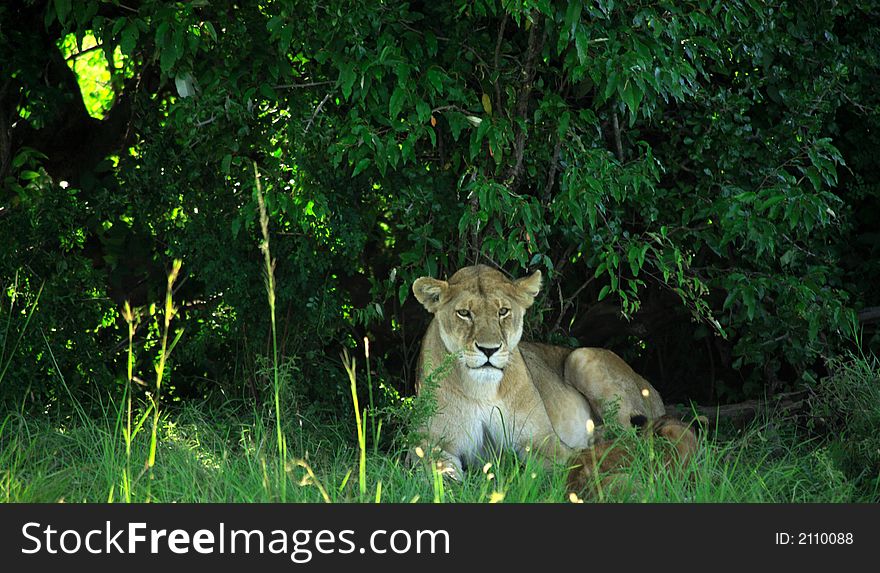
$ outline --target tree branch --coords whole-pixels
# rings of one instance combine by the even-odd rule
[[[104,45],[103,43],[99,43],[91,47],[73,53],[65,58],[65,62],[66,61],[74,60],[84,55],[96,50],[103,49]]]
[[[501,47],[506,25],[509,16],[505,13],[505,14],[500,25],[495,48],[493,64],[496,76],[494,84],[495,96],[495,106],[499,111],[503,108],[501,99],[500,78],[500,71],[499,66]]]
[[[275,90],[276,89],[296,89],[328,85],[336,83],[335,81],[312,81],[314,82],[299,83],[281,84],[273,86]]]
[[[550,332],[555,332],[560,328],[562,319],[563,319],[565,314],[583,290],[595,280],[595,276],[591,276],[569,297],[563,301],[560,289],[560,303],[561,309],[553,327]]]
[[[317,116],[322,110],[324,106],[331,96],[332,92],[328,92],[319,104],[314,111],[307,124],[304,130],[304,135],[307,134],[313,124],[314,121]]]
[[[471,234],[471,244],[473,264],[478,264],[481,250],[481,238],[479,224],[479,220],[477,220],[475,215],[480,210],[479,197],[472,188],[469,199],[470,209],[475,221]],[[471,184],[476,180],[477,174],[477,170],[473,170],[470,179]]]
[[[515,162],[507,178],[508,189],[515,190],[522,167],[526,137],[528,130],[526,126],[528,107],[535,74],[537,57],[543,46],[543,32],[538,32],[539,27],[543,31],[541,24],[543,19],[539,16],[532,24],[529,33],[525,62],[522,68],[521,74],[522,86],[518,95],[517,101],[516,118],[520,120],[514,146]]]

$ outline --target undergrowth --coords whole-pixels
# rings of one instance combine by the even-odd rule
[[[300,436],[285,468],[285,486],[280,485],[274,469],[279,461],[273,419],[240,403],[217,407],[187,405],[162,414],[157,456],[151,477],[134,463],[128,499],[121,494],[121,478],[127,461],[126,444],[117,431],[125,409],[114,403],[106,403],[103,416],[93,419],[72,418],[60,419],[29,417],[20,413],[7,414],[0,427],[0,500],[7,502],[60,502],[142,501],[169,502],[280,502],[283,490],[290,502],[434,502],[569,502],[571,498],[565,487],[566,468],[562,466],[546,469],[535,459],[518,460],[507,453],[484,460],[482,466],[470,468],[462,482],[441,481],[441,497],[428,465],[411,468],[404,461],[406,446],[401,442],[377,451],[366,447],[363,478],[358,477],[360,450],[353,424],[348,420],[312,419],[305,413],[283,412],[283,418],[296,422],[283,428],[286,435]],[[753,422],[747,429],[701,433],[699,453],[682,473],[668,471],[650,463],[647,450],[636,456],[628,475],[645,485],[650,472],[650,488],[641,488],[637,495],[609,493],[605,501],[690,502],[834,502],[873,501],[876,496],[859,485],[866,478],[852,475],[838,462],[842,451],[849,451],[842,442],[819,437],[805,438],[802,430],[784,420],[770,418]],[[151,438],[146,431],[131,441],[131,460],[148,460]]]

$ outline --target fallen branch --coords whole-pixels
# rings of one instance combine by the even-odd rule
[[[666,405],[667,414],[685,419],[694,415],[705,416],[711,428],[717,420],[725,420],[741,424],[752,420],[760,414],[771,413],[778,415],[790,415],[800,411],[806,407],[807,391],[798,391],[789,393],[779,394],[771,400],[750,400],[738,403],[713,406],[701,406],[697,405],[689,406],[680,404]]]
[[[863,309],[858,312],[858,319],[860,323],[865,324],[873,322],[880,320],[880,307],[868,307]]]

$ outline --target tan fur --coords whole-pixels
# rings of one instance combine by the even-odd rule
[[[567,491],[587,497],[595,497],[600,487],[605,493],[619,493],[625,488],[640,485],[630,483],[624,474],[633,461],[633,445],[624,439],[602,441],[576,454],[569,462],[571,467],[567,480]],[[663,416],[642,429],[640,433],[644,437],[651,435],[655,438],[654,453],[661,464],[670,471],[680,472],[697,451],[697,437],[690,425],[669,416]]]
[[[613,352],[594,348],[570,349],[521,341],[524,312],[530,307],[541,286],[541,272],[513,281],[490,267],[479,265],[460,269],[447,282],[423,276],[412,284],[415,296],[434,317],[423,339],[418,370],[419,392],[423,381],[451,354],[456,355],[452,369],[435,384],[437,409],[425,428],[424,452],[437,445],[445,472],[457,479],[464,465],[478,461],[492,447],[509,447],[521,455],[532,451],[548,463],[566,461],[572,454],[592,444],[592,436],[587,431],[587,420],[595,422],[615,402],[620,423],[628,427],[633,416],[656,419],[665,413],[659,393]],[[647,399],[641,394],[648,389]]]

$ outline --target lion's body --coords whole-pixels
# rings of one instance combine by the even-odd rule
[[[586,432],[586,422],[591,416],[591,409],[586,399],[574,389],[565,385],[557,369],[534,353],[527,343],[521,343],[522,348],[512,354],[501,379],[497,382],[477,382],[455,365],[443,380],[438,380],[434,394],[436,401],[436,412],[429,421],[427,431],[433,445],[439,445],[451,458],[454,466],[473,464],[492,447],[509,447],[521,455],[534,448],[559,460],[590,444]],[[438,325],[432,323],[423,342],[421,361],[423,365],[439,365],[447,353],[432,338],[439,337]],[[559,430],[555,429],[546,405],[536,384],[532,382],[532,372],[541,377],[554,403],[552,412],[565,422]]]
[[[483,265],[461,269],[446,282],[428,278],[418,279],[412,287],[417,298],[435,316],[422,341],[418,377],[420,384],[450,353],[458,357],[450,371],[435,383],[434,393],[437,408],[427,425],[428,446],[440,446],[447,472],[457,476],[465,465],[485,455],[491,447],[509,447],[521,455],[531,450],[547,461],[563,461],[592,443],[593,436],[588,432],[588,419],[597,423],[607,406],[616,401],[618,419],[627,426],[635,419],[656,419],[665,413],[658,392],[611,351],[589,348],[571,349],[521,341],[523,316],[540,288],[541,273],[511,282],[499,272]]]
[[[614,440],[604,440],[578,453],[569,460],[570,469],[567,479],[567,491],[580,495],[595,497],[601,490],[607,493],[619,494],[627,490],[636,490],[644,485],[634,481],[627,471],[633,463],[636,455],[645,448],[631,442],[624,437]],[[652,450],[655,464],[651,471],[660,466],[671,472],[681,472],[697,452],[698,444],[696,435],[691,425],[669,416],[662,416],[641,429],[642,436],[653,438]]]

